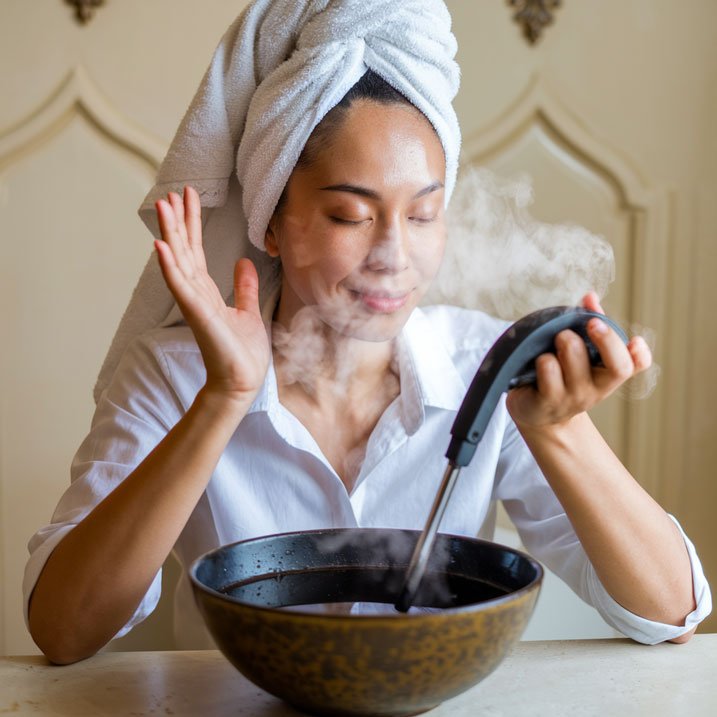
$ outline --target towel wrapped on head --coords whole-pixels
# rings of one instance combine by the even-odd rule
[[[153,204],[171,191],[181,192],[186,183],[197,189],[202,203],[204,247],[209,271],[227,301],[231,297],[233,268],[237,259],[246,255],[255,262],[263,288],[271,269],[264,250],[265,229],[306,142],[316,126],[370,68],[420,110],[432,124],[442,144],[446,161],[445,194],[447,202],[455,184],[460,146],[460,131],[452,103],[459,86],[459,70],[455,60],[456,42],[450,28],[451,18],[442,0],[254,0],[225,33],[196,94],[177,131],[157,176],[157,181],[141,205],[139,214],[157,239],[161,237]],[[128,342],[137,334],[160,325],[171,325],[182,318],[153,255],[145,268],[116,333],[95,386],[95,401],[100,399]]]

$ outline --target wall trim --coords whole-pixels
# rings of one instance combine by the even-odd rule
[[[22,156],[33,152],[48,139],[52,137],[75,115],[81,115],[110,140],[148,164],[154,172],[159,167],[166,151],[166,144],[155,138],[124,115],[107,99],[82,65],[73,67],[58,85],[35,110],[0,134],[0,169],[4,169]]]
[[[63,130],[73,118],[79,115],[107,140],[131,156],[139,159],[148,170],[148,176],[154,176],[166,152],[166,145],[151,136],[121,113],[106,98],[82,66],[75,66],[39,106],[31,113],[0,133],[0,176],[18,161],[39,151]],[[6,571],[8,567],[5,555],[10,540],[5,531],[5,481],[10,480],[0,452],[0,575],[8,585]],[[0,655],[4,655],[8,647],[10,616],[6,616],[8,605],[4,591],[0,589]],[[10,199],[0,180],[0,206]],[[0,411],[0,421],[5,419]]]

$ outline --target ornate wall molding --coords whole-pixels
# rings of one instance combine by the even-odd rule
[[[147,163],[153,173],[159,167],[166,151],[166,146],[129,120],[110,103],[91,79],[85,69],[78,65],[70,71],[57,87],[35,111],[15,124],[0,136],[0,172],[18,158],[42,145],[45,139],[51,137],[75,115],[79,114],[113,142]]]
[[[621,154],[610,147],[586,121],[569,110],[543,78],[536,76],[513,104],[485,128],[466,138],[463,146],[461,164],[488,164],[491,159],[508,151],[537,125],[560,149],[562,163],[576,171],[584,171],[599,175],[610,187],[620,207],[629,219],[632,261],[630,280],[630,321],[639,316],[640,323],[655,330],[658,336],[665,336],[668,328],[664,292],[673,212],[674,196],[668,189],[654,186],[631,165]],[[626,404],[626,462],[629,468],[651,494],[659,499],[665,494],[667,484],[660,461],[663,407],[667,399],[659,383],[655,395],[648,401],[631,401]]]
[[[101,7],[104,4],[105,0],[65,0],[65,2],[75,8],[75,18],[82,24],[88,23],[92,18],[97,8]]]
[[[524,90],[502,113],[477,132],[465,138],[462,150],[462,161],[468,161],[488,153],[499,153],[503,147],[511,144],[524,132],[528,125],[537,122],[544,124],[572,154],[577,156],[582,164],[588,163],[592,169],[605,177],[621,195],[621,200],[630,204],[643,205],[647,203],[651,194],[645,177],[619,153],[597,138],[597,132],[591,129],[585,120],[573,113],[559,97],[558,93],[544,77],[534,75]]]
[[[540,38],[544,28],[553,23],[554,19],[553,15],[553,11],[561,6],[561,0],[508,0],[508,4],[512,7],[516,9],[513,19],[522,26],[524,35],[526,39],[531,45],[536,43]]]

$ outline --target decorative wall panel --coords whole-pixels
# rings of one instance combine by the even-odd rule
[[[606,300],[606,309],[629,327],[634,324],[649,327],[662,336],[665,320],[659,295],[665,272],[665,253],[669,227],[669,198],[666,192],[647,187],[632,167],[606,143],[599,141],[583,120],[575,116],[556,97],[546,80],[533,80],[522,95],[490,126],[465,140],[462,163],[486,166],[507,177],[525,171],[534,178],[535,215],[548,222],[575,222],[606,238],[613,246],[618,274]],[[644,486],[655,496],[660,492],[655,461],[659,439],[660,426],[655,410],[656,394],[648,404],[616,397],[596,408],[594,417],[609,442]]]
[[[74,70],[38,111],[0,138],[0,194],[3,198],[0,219],[0,306],[0,333],[4,342],[0,400],[1,490],[5,649],[13,654],[31,652],[31,644],[21,620],[20,584],[27,554],[26,542],[34,531],[48,521],[61,490],[67,487],[70,461],[89,424],[93,408],[91,389],[105,351],[136,279],[152,248],[135,210],[151,182],[163,149],[137,128],[125,122],[120,113],[106,102],[81,68]]]
[[[65,0],[65,2],[71,5],[75,8],[75,17],[80,23],[84,24],[90,21],[94,15],[95,11],[104,4],[105,0]]]

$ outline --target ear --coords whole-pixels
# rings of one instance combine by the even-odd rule
[[[275,213],[271,218],[267,227],[265,235],[265,247],[267,252],[270,257],[275,258],[279,256],[279,253],[277,237],[277,227],[278,221]]]

